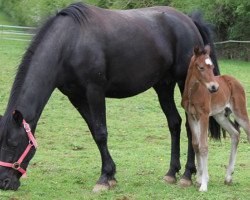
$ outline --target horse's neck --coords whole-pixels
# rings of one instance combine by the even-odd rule
[[[12,106],[12,110],[19,110],[23,115],[27,122],[29,122],[33,129],[34,130],[36,126],[38,120],[49,98],[54,90],[56,86],[56,80],[59,69],[58,61],[57,60],[57,56],[53,52],[47,53],[41,52],[37,52],[30,62],[28,70],[23,78],[22,84],[17,88],[14,84],[12,88],[16,88],[18,90],[14,96],[14,102],[15,102]]]

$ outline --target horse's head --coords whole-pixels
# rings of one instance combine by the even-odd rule
[[[192,72],[200,82],[206,86],[209,91],[209,92],[213,93],[217,91],[219,88],[219,84],[215,81],[215,77],[213,72],[214,66],[210,57],[210,46],[208,45],[204,47],[206,48],[195,47],[194,50],[194,54],[191,61],[193,69]]]
[[[31,143],[30,137],[27,136],[27,132],[24,127],[22,114],[18,111],[14,111],[10,116],[5,116],[0,119],[0,189],[8,190],[9,189],[13,190],[17,190],[20,185],[20,180],[19,182],[20,177],[24,174],[29,162],[35,153],[35,149]],[[28,150],[28,146],[30,147]],[[27,153],[24,152],[27,151]]]

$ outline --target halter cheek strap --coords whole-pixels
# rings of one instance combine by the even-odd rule
[[[18,160],[17,162],[11,163],[4,162],[0,161],[0,166],[11,168],[20,172],[24,177],[26,174],[26,170],[24,170],[21,166],[21,165],[23,161],[30,151],[33,146],[36,148],[38,146],[36,141],[31,131],[31,129],[28,123],[23,119],[23,121],[22,123],[25,130],[27,134],[29,141],[29,143],[25,150],[21,156]]]

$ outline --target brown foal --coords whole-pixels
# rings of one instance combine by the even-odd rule
[[[207,185],[209,177],[207,164],[208,156],[208,132],[209,116],[213,116],[220,125],[230,134],[231,140],[231,151],[225,179],[225,184],[230,184],[232,181],[232,174],[234,170],[237,148],[239,140],[239,126],[241,126],[247,134],[248,140],[250,143],[250,124],[246,107],[246,98],[244,90],[241,84],[234,78],[228,75],[218,76],[214,76],[213,71],[214,66],[210,58],[210,46],[207,46],[203,49],[195,47],[188,71],[182,102],[182,106],[188,114],[188,119],[192,134],[192,142],[197,161],[197,182],[200,186],[199,191],[207,191]],[[232,122],[229,117],[229,113],[232,113],[235,122]]]

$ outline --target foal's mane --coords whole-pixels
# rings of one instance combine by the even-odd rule
[[[18,68],[17,71],[16,75],[12,88],[7,108],[5,112],[5,116],[7,116],[11,114],[15,108],[15,104],[16,100],[18,97],[26,75],[29,69],[29,66],[33,56],[36,50],[40,44],[43,40],[44,36],[49,32],[50,28],[58,17],[63,16],[69,16],[73,18],[76,22],[80,24],[88,20],[89,10],[90,10],[88,6],[81,3],[75,3],[62,10],[55,15],[49,18],[41,27],[36,34],[32,40],[29,47],[27,49],[22,58],[21,63]]]

